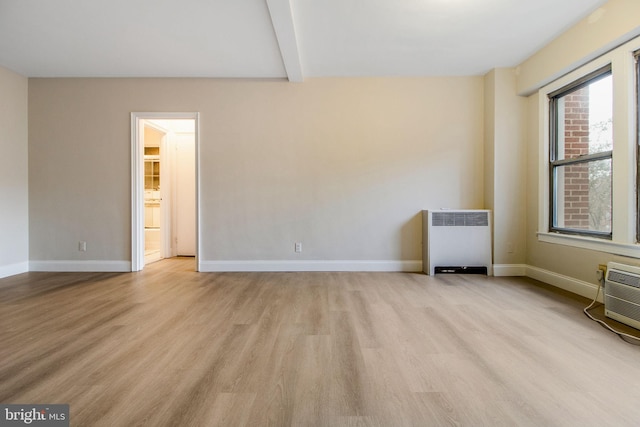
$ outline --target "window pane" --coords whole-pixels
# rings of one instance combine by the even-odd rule
[[[612,78],[609,74],[587,85],[556,98],[557,124],[557,147],[556,160],[575,158],[584,155],[613,150],[613,121]]]
[[[563,166],[558,166],[554,169],[556,186],[554,194],[554,209],[555,215],[553,227],[611,233],[612,205],[611,198],[612,179],[611,158],[607,159]]]

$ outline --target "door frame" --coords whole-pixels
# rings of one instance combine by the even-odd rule
[[[199,259],[200,249],[200,169],[199,153],[200,151],[199,112],[131,112],[131,119],[131,250],[131,271],[141,271],[144,267],[144,156],[144,140],[142,120],[189,119],[195,120],[195,168],[196,202],[195,210],[196,214],[196,246],[195,251],[196,271],[200,271],[200,263]]]

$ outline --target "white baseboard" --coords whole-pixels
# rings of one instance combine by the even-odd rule
[[[495,264],[493,267],[493,276],[525,276],[551,285],[556,287],[582,296],[591,299],[595,297],[597,290],[597,284],[587,282],[547,270],[540,268],[524,264]],[[602,303],[602,295],[600,294],[597,299]]]
[[[29,271],[58,272],[131,272],[131,261],[90,260],[65,260],[63,261],[29,261]]]
[[[526,266],[526,276],[546,283],[567,291],[577,294],[592,300],[596,295],[598,285],[594,284],[536,267],[530,266]],[[598,296],[598,301],[602,302],[602,292]]]
[[[526,276],[527,265],[523,264],[493,264],[493,276]]]
[[[206,261],[199,262],[199,271],[204,272],[326,272],[334,271],[351,272],[422,272],[422,260],[404,261],[346,260],[333,260],[329,261],[319,260],[294,261],[290,260]],[[33,261],[0,266],[0,278],[31,271],[68,272],[131,272],[131,261],[72,261]],[[493,276],[526,276],[590,299],[594,299],[597,289],[597,285],[533,266],[521,264],[498,264],[493,266]],[[602,295],[598,298],[601,302]]]
[[[25,262],[16,263],[2,266],[0,266],[0,278],[8,277],[14,275],[24,273],[29,271],[29,262],[25,261]]]
[[[323,271],[326,272],[332,271],[357,272],[355,271],[378,272],[422,272],[422,260],[406,261],[374,261],[334,260],[330,261],[318,260],[295,261],[289,260],[276,260],[272,261],[262,260],[253,260],[251,261],[200,261],[199,266],[199,271],[204,272],[287,272]]]

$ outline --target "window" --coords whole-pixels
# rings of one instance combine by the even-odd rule
[[[538,241],[630,257],[640,259],[640,178],[637,173],[640,169],[640,90],[637,85],[640,80],[640,36],[590,61],[541,88],[538,94],[539,127],[538,222]]]
[[[612,235],[613,117],[613,83],[611,65],[589,74],[549,94],[550,130],[549,165],[550,205],[549,214],[549,231],[610,239]]]
[[[640,77],[640,37],[636,37],[558,78],[538,91],[539,124],[538,225],[538,241],[630,257],[640,259],[640,178],[637,173],[640,169],[640,91],[638,84]]]

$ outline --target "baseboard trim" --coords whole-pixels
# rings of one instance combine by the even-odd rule
[[[527,265],[523,264],[493,264],[493,276],[526,276]]]
[[[422,260],[396,261],[354,260],[317,260],[295,261],[291,260],[211,261],[205,261],[199,262],[199,271],[204,272],[353,272],[422,272]],[[33,261],[0,266],[0,278],[32,271],[37,272],[131,272],[131,261],[101,261],[97,260],[83,261],[64,260],[66,261]],[[537,267],[523,264],[498,264],[493,266],[493,276],[525,276],[582,296],[591,299],[596,295],[597,285]],[[602,294],[597,298],[602,301]]]
[[[16,263],[2,266],[0,266],[0,278],[3,278],[19,274],[25,273],[29,271],[29,262],[25,261],[25,262]]]
[[[547,270],[532,266],[526,266],[526,276],[533,279],[541,281],[559,288],[582,296],[592,300],[595,296],[598,288],[597,284],[587,282]],[[602,292],[598,296],[598,301],[602,302]]]
[[[199,271],[204,272],[307,272],[322,271],[327,272],[332,271],[355,272],[359,271],[374,272],[422,272],[422,260],[404,261],[377,261],[373,260],[355,261],[331,260],[333,261],[317,260],[296,261],[288,260],[271,261],[267,260],[235,261],[208,261],[204,260],[199,262]]]
[[[131,272],[131,261],[125,261],[84,260],[63,260],[59,261],[29,261],[29,271],[50,272]]]

